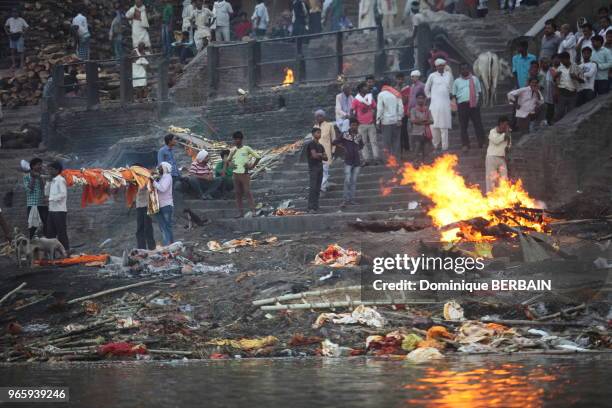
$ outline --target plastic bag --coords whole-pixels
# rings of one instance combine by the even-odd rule
[[[43,225],[42,224],[42,220],[39,213],[37,206],[32,206],[28,217],[28,228],[38,228]]]

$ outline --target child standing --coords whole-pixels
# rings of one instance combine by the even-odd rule
[[[421,159],[424,160],[426,155],[426,146],[431,144],[432,136],[430,125],[433,123],[431,113],[426,105],[426,95],[421,91],[416,97],[417,105],[410,110],[410,119],[412,124],[411,131],[412,145],[416,147],[416,152],[421,154]]]

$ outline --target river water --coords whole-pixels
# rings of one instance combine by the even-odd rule
[[[1,406],[84,407],[90,408],[217,407],[315,408],[320,407],[442,407],[488,408],[495,407],[611,407],[612,393],[610,370],[612,359],[609,355],[582,355],[572,356],[476,356],[454,357],[422,365],[414,365],[400,361],[359,358],[341,359],[252,359],[221,361],[196,361],[150,362],[23,365],[0,365],[1,386],[70,386],[70,404],[0,404]]]

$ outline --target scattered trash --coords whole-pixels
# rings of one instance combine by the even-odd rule
[[[416,209],[419,205],[420,204],[416,201],[410,201],[408,205],[408,209],[411,210],[412,210]]]
[[[232,239],[234,240],[227,241],[222,244],[216,241],[210,241],[206,244],[209,250],[217,252],[226,250],[230,251],[242,247],[255,247],[268,244],[269,245],[274,244],[278,242],[278,238],[273,236],[263,240],[259,241],[252,238]]]
[[[235,280],[236,283],[239,283],[248,278],[256,276],[256,273],[251,271],[246,271],[248,272],[243,272],[238,275]]]
[[[98,349],[98,353],[101,355],[124,356],[132,356],[140,354],[147,354],[147,347],[142,344],[134,344],[126,342],[113,342],[102,345]]]
[[[131,317],[128,317],[124,319],[119,319],[117,322],[117,328],[121,329],[134,328],[140,327],[141,323],[137,320],[136,320]]]
[[[314,263],[316,265],[325,265],[336,268],[355,266],[359,264],[361,257],[361,253],[350,249],[345,249],[336,244],[331,244],[323,251],[318,253],[315,258]]]
[[[334,272],[332,271],[330,271],[329,274],[322,276],[319,278],[319,281],[324,281],[333,277],[334,276]]]
[[[347,347],[342,347],[326,339],[321,344],[321,355],[327,357],[345,357],[351,355],[352,349]]]
[[[50,325],[46,324],[29,324],[22,327],[23,334],[24,333],[35,333],[44,332],[48,330]]]
[[[109,238],[105,240],[99,245],[99,248],[102,248],[111,242],[112,242],[112,238]]]
[[[92,301],[84,301],[83,304],[84,310],[87,315],[94,316],[99,314],[101,310],[100,305]]]
[[[80,331],[86,328],[86,326],[81,324],[69,324],[65,326],[64,327],[64,332],[69,333],[73,332]]]
[[[228,346],[233,348],[245,350],[246,351],[255,349],[259,349],[265,347],[275,345],[278,341],[277,337],[271,336],[267,336],[262,338],[249,339],[245,339],[247,338],[235,340],[229,339],[214,339],[204,343],[208,345],[221,346]]]
[[[422,342],[424,342],[422,338],[416,334],[412,333],[409,334],[405,336],[404,335],[401,345],[402,350],[410,352],[411,351],[417,348],[417,345]]]
[[[23,329],[23,328],[19,323],[15,322],[10,322],[7,327],[7,330],[10,334],[15,335],[22,333]]]
[[[323,339],[317,336],[307,337],[300,333],[295,333],[291,339],[287,344],[293,347],[304,346],[313,344],[317,344],[323,341]]]
[[[439,352],[436,348],[419,348],[412,351],[406,356],[406,360],[412,363],[417,364],[428,362],[432,360],[441,359],[445,356]]]
[[[444,306],[443,315],[445,320],[460,321],[465,319],[464,315],[464,311],[460,304],[455,301],[448,301]]]
[[[312,326],[315,329],[320,328],[325,322],[330,321],[337,324],[360,324],[370,326],[370,327],[381,328],[386,324],[386,320],[373,308],[362,305],[355,307],[352,313],[344,313],[340,314],[332,313],[321,313]]]
[[[168,298],[154,298],[156,299],[152,299],[149,303],[154,305],[161,306],[166,306],[172,304],[172,299]]]

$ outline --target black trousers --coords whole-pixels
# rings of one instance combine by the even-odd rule
[[[220,190],[222,186],[223,180],[220,178],[215,178],[211,180],[207,180],[198,178],[193,176],[188,177],[188,182],[191,189],[199,198],[201,198],[206,195],[210,195],[214,197],[218,196],[220,194]]]
[[[408,117],[403,115],[402,119],[401,134],[400,133],[401,143],[401,147],[402,151],[410,151],[410,145],[408,127]]]
[[[322,165],[309,168],[309,189],[308,210],[319,210],[319,201],[321,185],[323,177],[323,169]]]
[[[606,80],[596,80],[594,86],[595,84],[595,91],[597,95],[601,95],[606,94],[610,91],[610,79]]]
[[[69,242],[67,234],[67,212],[54,212],[50,211],[48,214],[47,237],[50,238],[57,238],[64,247],[66,251],[69,251]]]
[[[46,206],[37,206],[38,211],[43,224],[42,227],[42,236],[47,236],[47,225],[48,211],[48,207]],[[29,237],[31,240],[34,236],[37,228],[29,228]],[[27,216],[26,221],[29,217],[30,213],[32,206],[28,206],[27,209]]]
[[[137,243],[137,249],[146,249],[153,250],[156,246],[154,237],[153,226],[151,217],[147,213],[147,207],[136,208],[137,216],[137,229],[136,233]]]
[[[485,141],[484,138],[485,134],[481,118],[480,109],[479,105],[473,108],[469,107],[469,102],[463,102],[458,104],[458,116],[460,124],[462,145],[470,147],[470,143],[468,135],[468,131],[469,121],[471,120],[473,124],[479,148],[483,146]]]
[[[555,117],[555,106],[554,104],[546,103],[546,107],[545,116],[548,125],[552,125]]]
[[[595,98],[595,94],[594,90],[586,89],[582,90],[577,93],[576,104],[577,107],[582,105],[590,101]]]

